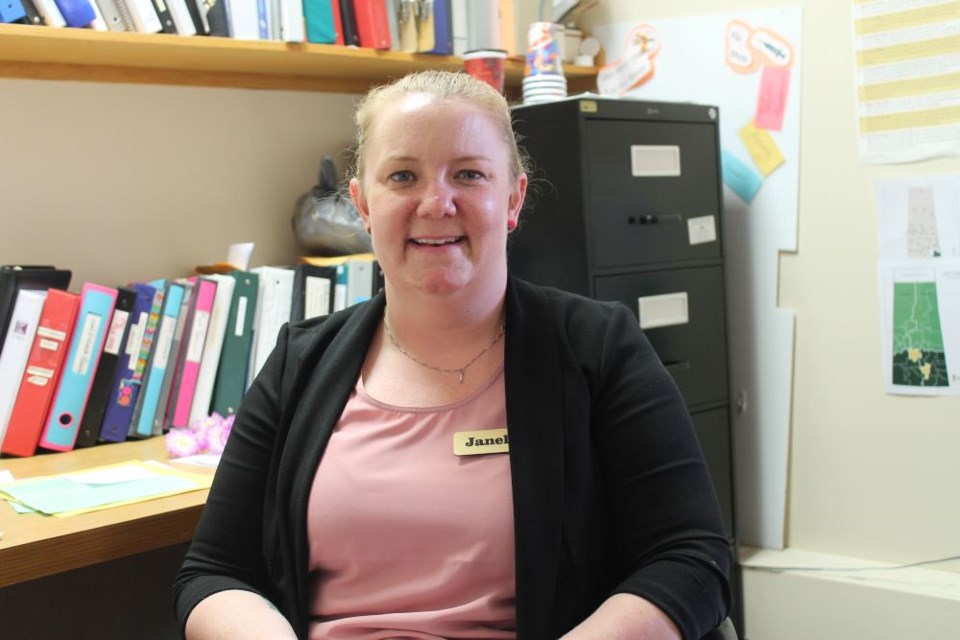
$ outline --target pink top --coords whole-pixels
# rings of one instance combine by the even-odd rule
[[[308,533],[310,542],[311,640],[337,640],[470,638],[488,639],[515,638],[515,576],[513,507],[508,453],[456,456],[453,451],[454,433],[503,429],[506,425],[503,367],[483,388],[456,404],[423,409],[386,405],[368,396],[359,380],[330,439],[312,485],[308,508]]]

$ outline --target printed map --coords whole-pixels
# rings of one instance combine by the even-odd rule
[[[949,387],[949,380],[942,332],[940,322],[936,284],[932,282],[896,282],[894,286],[893,341],[893,372],[892,381],[894,385],[934,387]]]

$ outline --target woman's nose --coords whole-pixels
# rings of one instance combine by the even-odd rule
[[[443,180],[432,180],[426,185],[419,204],[418,211],[419,215],[440,217],[444,216],[453,215],[456,211],[456,207],[454,203],[454,197],[455,191],[450,184]]]

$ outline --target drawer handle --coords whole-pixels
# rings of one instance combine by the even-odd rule
[[[628,216],[627,221],[629,225],[644,225],[670,223],[681,223],[683,220],[682,216],[678,214],[668,214],[664,215],[650,214],[644,214],[639,216]]]

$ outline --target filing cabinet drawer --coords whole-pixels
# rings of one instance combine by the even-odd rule
[[[585,125],[584,152],[589,192],[584,211],[590,218],[590,243],[593,267],[621,267],[655,263],[718,258],[721,254],[720,235],[720,211],[721,195],[718,171],[719,166],[715,124],[608,120],[588,120]]]
[[[724,522],[725,532],[728,538],[734,538],[734,506],[731,457],[731,441],[729,429],[729,418],[727,408],[720,408],[692,414],[695,430],[706,459],[716,491]]]
[[[723,274],[721,265],[704,267],[675,269],[596,277],[594,281],[596,299],[623,302],[637,315],[644,332],[677,383],[688,405],[692,407],[711,402],[726,402],[728,395],[727,362]]]

